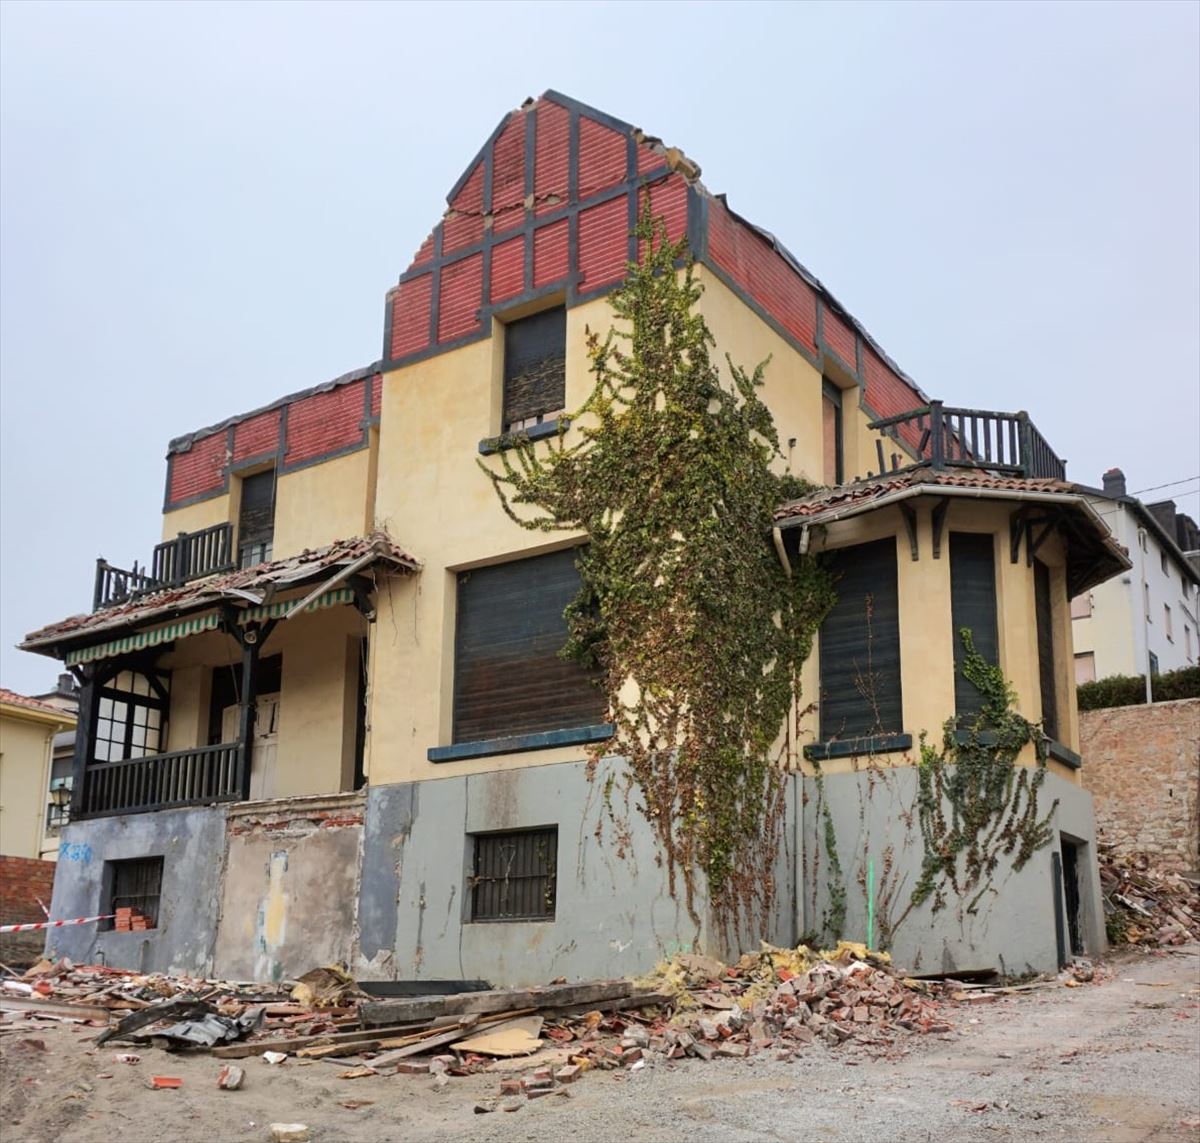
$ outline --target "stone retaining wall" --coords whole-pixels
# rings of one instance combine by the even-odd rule
[[[1083,785],[1093,793],[1098,837],[1121,853],[1143,852],[1157,856],[1166,868],[1188,871],[1200,869],[1200,698],[1080,712],[1080,731]]]

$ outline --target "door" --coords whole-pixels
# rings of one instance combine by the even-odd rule
[[[279,693],[261,695],[257,702],[253,751],[251,765],[250,800],[263,800],[275,797],[276,783],[276,768],[279,710]],[[240,717],[240,706],[236,704],[224,708],[222,719],[222,741],[232,742],[237,740]]]

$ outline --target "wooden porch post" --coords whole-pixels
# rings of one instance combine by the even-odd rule
[[[73,757],[70,815],[73,821],[85,812],[85,787],[87,768],[94,749],[96,718],[96,680],[98,669],[97,664],[85,664],[74,668],[73,672],[80,687]]]
[[[254,735],[255,729],[260,636],[258,627],[247,627],[242,636],[242,662],[239,733],[240,755],[240,799],[247,802],[250,798]]]

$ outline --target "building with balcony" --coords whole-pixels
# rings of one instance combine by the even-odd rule
[[[675,948],[727,950],[731,939],[702,907],[699,925],[671,892],[651,828],[636,819],[623,853],[596,835],[607,781],[623,772],[617,756],[589,768],[587,752],[612,734],[601,695],[581,668],[558,657],[578,579],[573,549],[587,537],[527,532],[506,516],[484,472],[518,432],[534,440],[579,432],[567,419],[590,391],[587,337],[612,325],[607,299],[640,253],[630,230],[646,200],[674,237],[686,236],[704,292],[699,305],[721,351],[748,365],[770,357],[762,392],[786,447],[778,465],[827,488],[779,509],[773,542],[784,566],[801,551],[825,551],[841,585],[796,701],[777,907],[753,938],[788,944],[820,928],[831,894],[845,898],[844,936],[867,936],[859,863],[873,861],[910,886],[922,857],[911,819],[920,738],[972,703],[958,668],[963,625],[1012,682],[1021,710],[1052,739],[1045,798],[1051,841],[971,914],[915,909],[893,936],[896,956],[929,969],[986,965],[1038,972],[1104,943],[1090,800],[1080,784],[1069,599],[1129,565],[1028,415],[951,407],[927,398],[825,287],[776,240],[703,188],[695,163],[632,126],[552,91],[505,116],[449,193],[448,208],[386,299],[382,357],[376,363],[170,442],[161,543],[144,566],[97,564],[93,611],[31,632],[22,646],[64,661],[82,682],[71,822],[63,832],[55,909],[61,916],[106,912],[119,901],[145,920],[139,931],[59,930],[50,951],[136,967],[274,980],[338,959],[364,978],[481,978],[501,983],[637,972]],[[821,805],[840,836],[842,884],[831,883]],[[868,700],[856,682],[866,655],[874,687]]]

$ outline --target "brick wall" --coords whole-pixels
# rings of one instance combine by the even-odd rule
[[[1126,853],[1143,852],[1157,856],[1166,867],[1195,871],[1200,867],[1200,698],[1079,713],[1083,784],[1093,793],[1099,839]]]
[[[9,856],[0,856],[0,924],[37,922],[46,919],[37,901],[38,896],[48,907],[51,899],[56,862]]]

